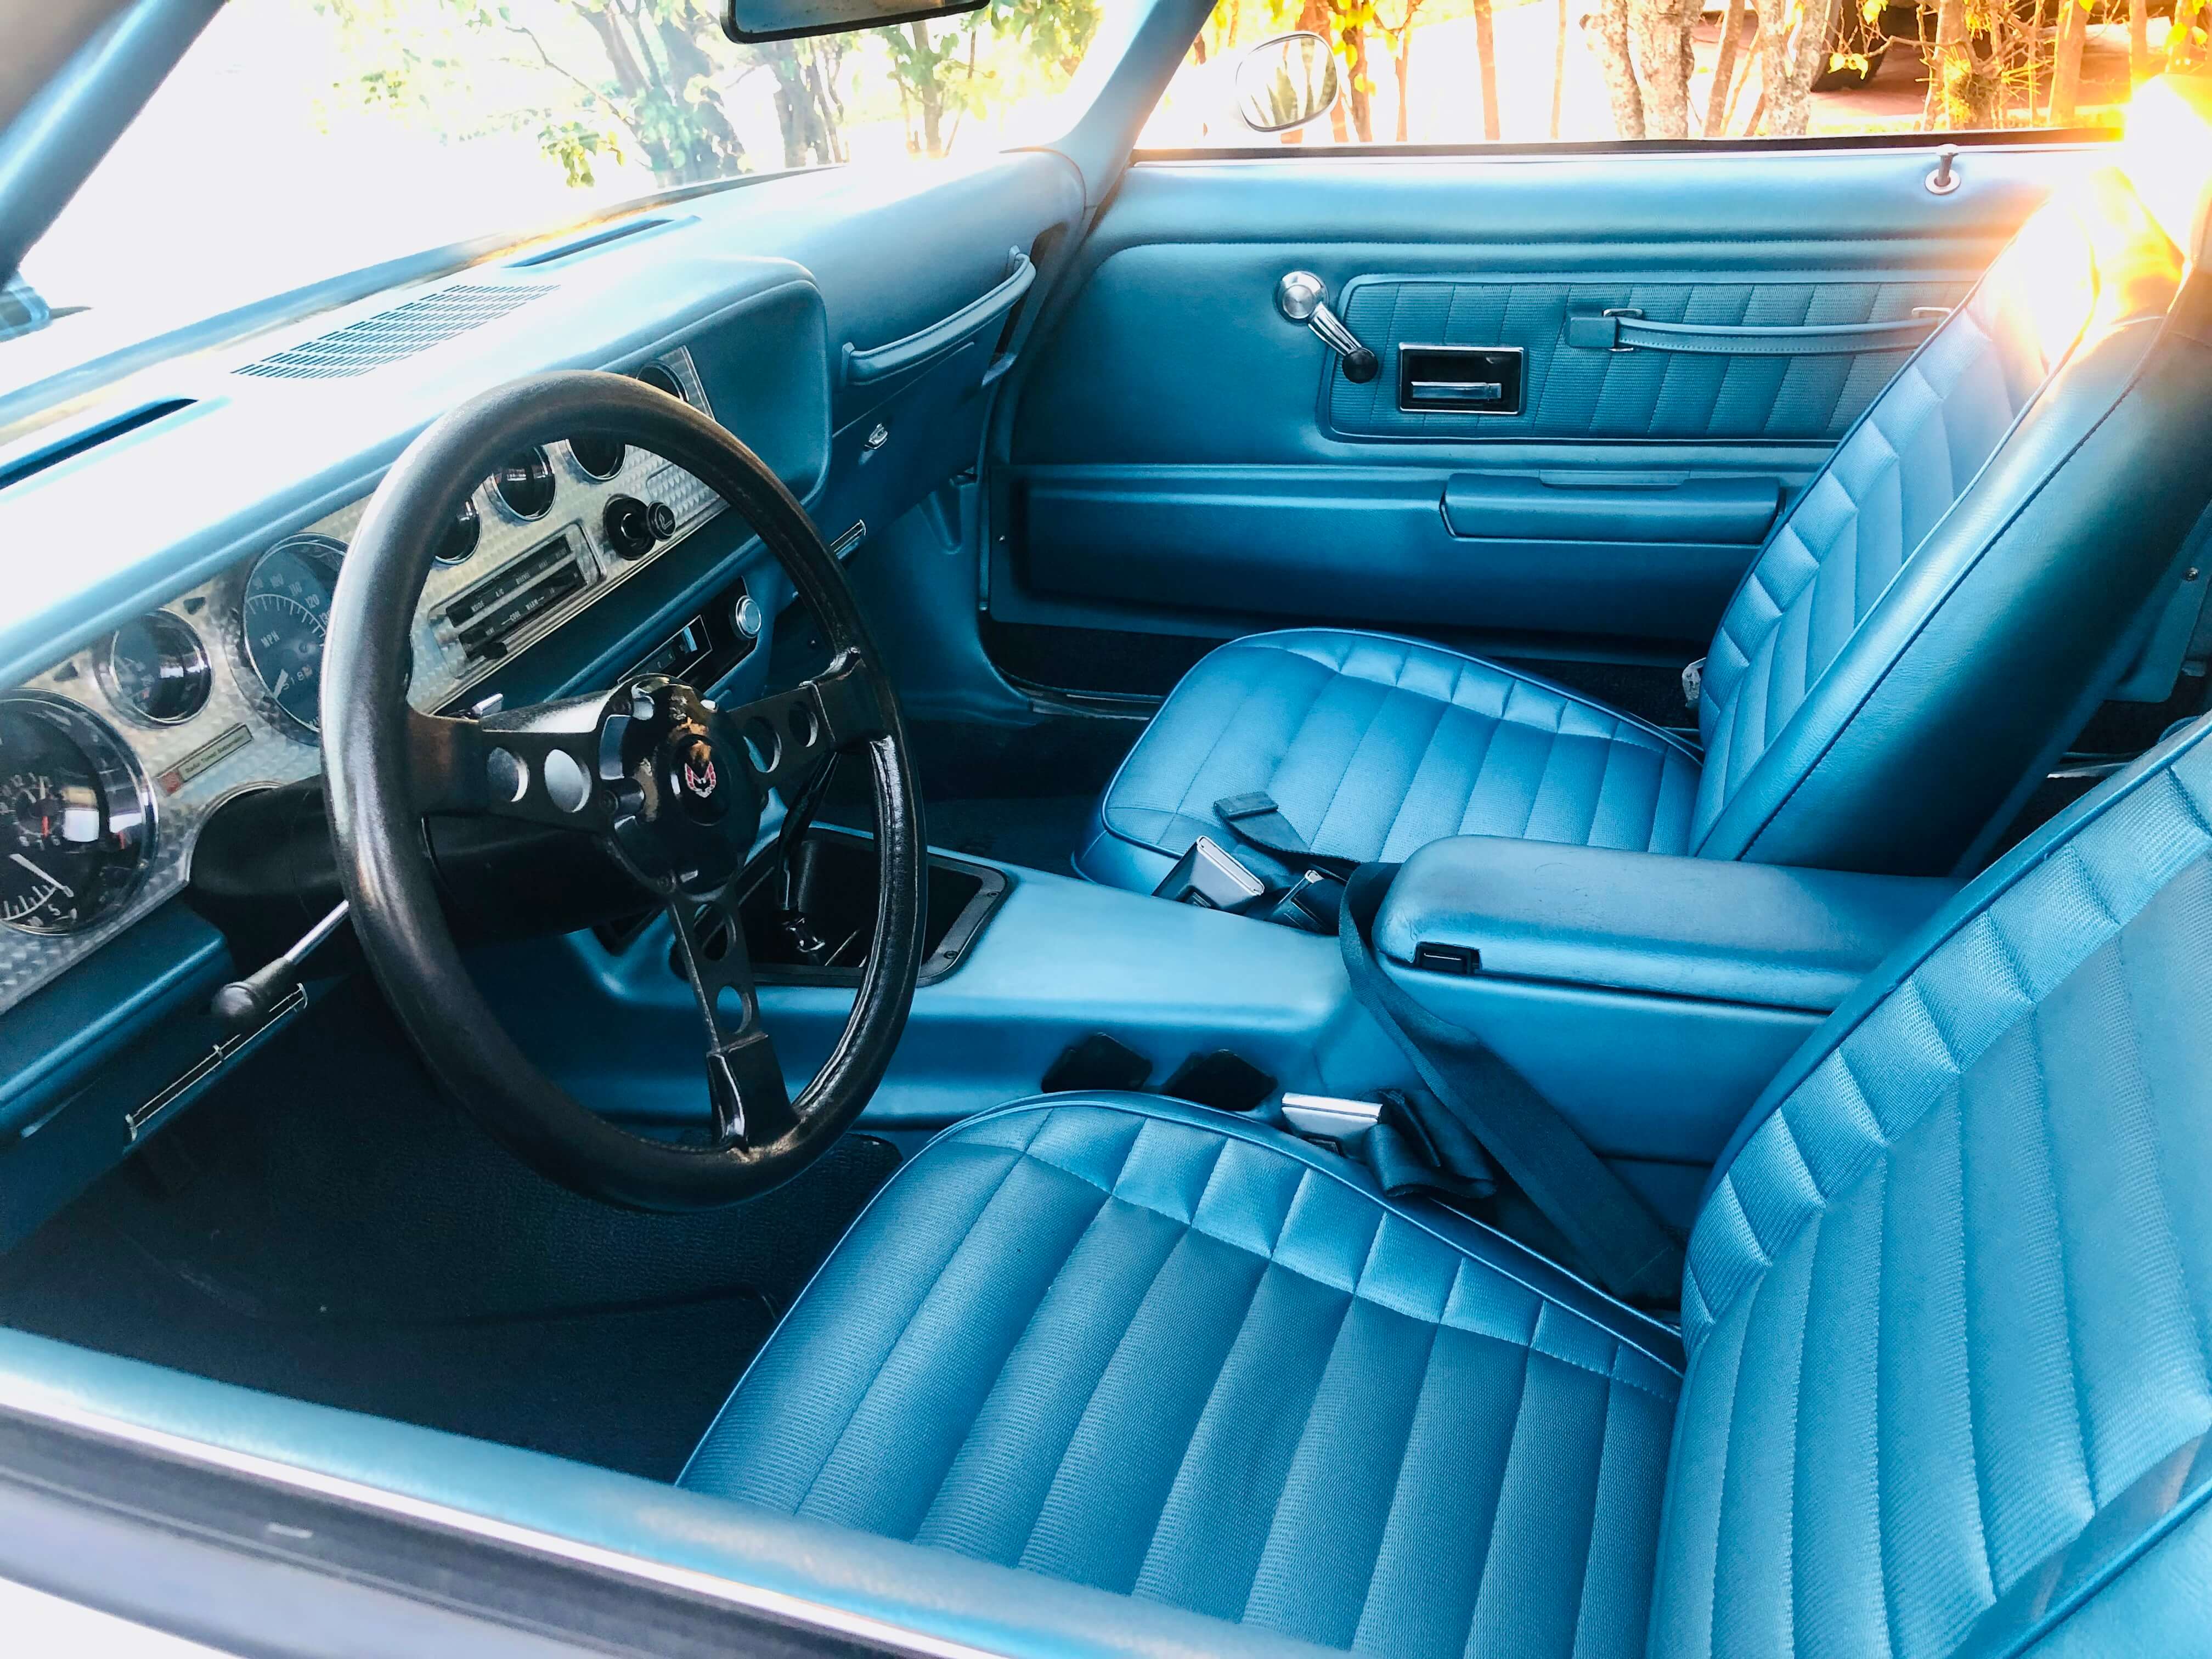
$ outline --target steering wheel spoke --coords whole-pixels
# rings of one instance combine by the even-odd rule
[[[422,812],[500,817],[602,835],[612,825],[614,797],[599,781],[603,696],[589,696],[543,704],[483,720],[427,715],[410,709],[408,734],[416,808]]]
[[[697,1000],[708,1036],[706,1068],[718,1144],[760,1147],[781,1138],[795,1123],[780,1060],[759,1015],[757,990],[732,886],[715,898],[698,899],[678,890],[667,902],[679,957]]]
[[[857,653],[848,651],[822,673],[787,690],[716,713],[719,732],[730,752],[742,755],[763,791],[777,788],[790,801],[795,791],[838,753],[885,733],[890,727]]]

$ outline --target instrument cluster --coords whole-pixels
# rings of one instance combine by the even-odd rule
[[[0,1011],[14,1004],[185,885],[192,838],[204,817],[234,794],[310,777],[317,770],[322,657],[334,586],[366,498],[271,545],[236,568],[121,627],[0,699]],[[425,710],[446,708],[508,657],[562,624],[611,586],[714,516],[722,503],[696,477],[632,446],[586,440],[532,449],[503,462],[455,515],[424,586],[414,629],[410,700]],[[639,376],[711,413],[690,353],[680,349],[641,370]]]

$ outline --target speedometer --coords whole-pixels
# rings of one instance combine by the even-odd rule
[[[258,558],[247,575],[240,610],[244,648],[250,664],[278,710],[308,732],[318,732],[323,649],[343,544],[325,537],[301,534],[279,544]]]
[[[43,695],[22,695],[0,702],[0,921],[21,932],[52,935],[76,932],[131,896],[148,866],[154,829],[150,794],[129,752],[105,725],[72,702]]]

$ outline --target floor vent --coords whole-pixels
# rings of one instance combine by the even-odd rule
[[[495,320],[554,289],[555,284],[459,285],[431,294],[238,368],[235,373],[268,378],[300,379],[340,378],[361,375],[408,357]]]

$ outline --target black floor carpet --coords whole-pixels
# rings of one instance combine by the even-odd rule
[[[7,1323],[76,1344],[283,1395],[546,1452],[660,1480],[672,1480],[775,1321],[765,1301],[746,1292],[672,1304],[469,1321],[405,1322],[248,1312],[234,1305],[222,1285],[192,1282],[190,1265],[159,1261],[119,1237],[79,1225],[36,1241],[36,1271],[11,1283],[4,1297]]]
[[[374,993],[358,981],[317,1006],[186,1116],[0,1262],[0,1323],[257,1389],[545,1451],[659,1479],[672,1478],[779,1316],[899,1159],[891,1146],[850,1134],[800,1177],[759,1200],[698,1215],[641,1215],[580,1199],[529,1172],[438,1097]]]

